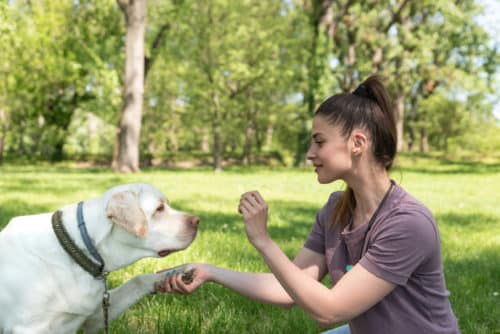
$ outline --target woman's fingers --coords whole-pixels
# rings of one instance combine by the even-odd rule
[[[261,203],[260,199],[262,198],[258,192],[259,191],[251,191],[244,194],[243,195],[241,199],[241,201],[248,203],[250,206],[255,207],[259,206]]]
[[[175,292],[176,290],[177,292],[178,288],[177,282],[175,278],[177,277],[175,275],[171,277],[169,277],[169,282],[171,291]]]
[[[173,275],[155,283],[155,291],[164,293],[181,292],[187,293],[188,291],[186,290],[184,285],[181,280],[181,275]],[[180,281],[181,283],[178,282]]]
[[[159,271],[162,272],[166,272],[164,277],[160,281],[156,282],[154,288],[156,292],[172,293],[189,294],[195,290],[204,282],[204,278],[203,271],[200,272],[200,268],[188,264],[176,267],[175,266],[176,270],[171,269]],[[182,268],[182,270],[178,270],[178,268]]]
[[[255,199],[256,203],[258,203],[260,205],[265,205],[266,202],[265,201],[262,197],[260,193],[258,191],[254,191],[256,192],[253,192],[253,198]]]
[[[244,193],[241,197],[239,206],[238,211],[243,214],[247,214],[256,213],[264,208],[266,204],[262,197],[258,191],[249,191],[251,192]]]

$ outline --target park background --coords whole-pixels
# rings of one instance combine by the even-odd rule
[[[441,233],[444,266],[451,301],[463,333],[500,333],[500,125],[498,107],[500,101],[498,2],[473,0],[337,0],[229,1],[221,0],[63,1],[47,0],[17,1],[0,1],[0,229],[14,216],[55,210],[62,205],[96,196],[115,184],[146,181],[162,189],[175,207],[201,216],[200,235],[188,250],[160,260],[145,260],[111,275],[114,286],[135,275],[186,262],[207,262],[244,271],[269,270],[246,241],[236,206],[241,192],[258,188],[271,205],[270,232],[291,258],[302,245],[318,210],[331,192],[344,185],[319,186],[305,160],[314,110],[323,99],[338,92],[350,92],[366,77],[374,72],[385,78],[398,119],[399,154],[392,177],[433,210]],[[149,296],[113,323],[113,333],[317,333],[320,329],[301,309],[285,310],[252,302],[210,283],[191,296]]]

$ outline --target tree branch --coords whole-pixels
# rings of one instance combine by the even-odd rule
[[[126,22],[128,22],[128,1],[126,0],[116,0],[118,6],[122,12],[125,18]]]
[[[146,79],[148,73],[153,64],[156,59],[160,49],[164,42],[166,33],[170,28],[170,24],[168,23],[163,24],[160,29],[156,35],[153,41],[151,49],[151,56],[149,57],[145,57],[144,72],[144,79]]]
[[[401,21],[401,13],[405,6],[408,4],[409,0],[403,0],[396,11],[392,13],[391,20],[382,31],[383,31],[384,34],[386,34],[392,26],[394,24]]]
[[[231,89],[230,87],[231,92],[229,96],[230,100],[231,99],[235,97],[239,94],[247,90],[257,81],[264,76],[264,73],[261,74],[252,78],[247,82],[241,86],[238,84],[237,83],[237,88]]]

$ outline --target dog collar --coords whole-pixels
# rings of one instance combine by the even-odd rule
[[[103,279],[107,273],[104,270],[104,262],[102,258],[99,254],[88,234],[83,217],[83,202],[79,202],[77,208],[77,218],[79,231],[89,253],[99,262],[97,263],[88,257],[75,243],[65,228],[62,219],[62,211],[58,210],[52,216],[52,226],[55,234],[59,242],[63,248],[73,259],[77,264],[94,277],[97,278]]]
[[[104,319],[104,330],[106,334],[109,334],[109,320],[110,294],[108,290],[107,278],[108,272],[104,270],[105,265],[94,244],[88,234],[83,217],[83,202],[79,202],[77,206],[77,218],[79,230],[87,249],[90,253],[99,263],[95,262],[86,255],[75,243],[65,228],[62,219],[62,211],[58,210],[52,216],[52,226],[55,234],[59,242],[63,248],[73,259],[81,267],[95,278],[103,281],[104,285],[104,290],[102,302],[102,306]]]

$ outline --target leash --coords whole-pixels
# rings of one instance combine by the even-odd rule
[[[110,296],[107,281],[108,272],[104,270],[105,266],[104,260],[102,259],[88,233],[83,217],[83,202],[79,202],[77,206],[77,218],[80,234],[85,244],[87,249],[93,257],[98,263],[89,258],[75,243],[65,228],[62,219],[62,211],[58,210],[52,216],[52,226],[55,234],[59,242],[63,248],[73,259],[81,267],[95,278],[103,281],[104,286],[104,290],[102,302],[102,306],[104,319],[104,329],[106,334],[109,334],[109,318]]]

